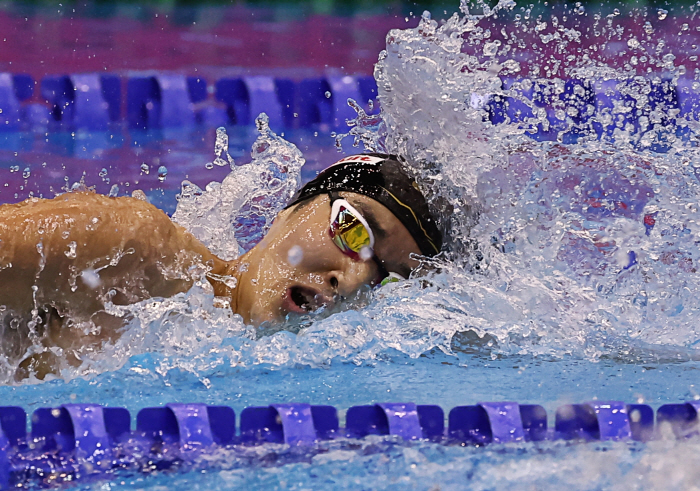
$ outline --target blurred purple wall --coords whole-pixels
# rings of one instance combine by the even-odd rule
[[[295,20],[274,19],[262,9],[228,8],[201,8],[192,22],[184,25],[172,15],[151,13],[144,21],[122,15],[99,19],[51,15],[39,11],[29,16],[0,11],[0,72],[27,73],[39,81],[44,75],[89,72],[120,72],[126,70],[175,70],[192,74],[206,75],[224,67],[243,67],[259,72],[274,68],[276,73],[287,70],[303,75],[310,70],[317,71],[335,68],[347,74],[371,74],[379,52],[385,47],[385,35],[390,29],[410,25],[401,17],[391,15],[347,18],[316,15]],[[418,22],[413,18],[409,24],[414,25]]]

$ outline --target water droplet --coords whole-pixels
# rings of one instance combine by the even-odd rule
[[[11,166],[10,167],[10,171],[11,173],[18,172],[19,170],[19,166],[15,165]]]
[[[328,99],[330,99],[332,94],[331,93],[330,91],[326,91],[325,93],[325,97]]]
[[[288,251],[287,258],[288,263],[292,266],[296,266],[300,264],[303,259],[303,251],[301,247],[297,245],[293,245]]]
[[[362,247],[359,253],[360,257],[363,261],[367,261],[371,259],[374,255],[374,252],[372,248],[368,246],[363,246],[365,247]]]
[[[28,179],[30,177],[31,173],[29,167],[26,167],[23,171],[23,177],[24,179]]]
[[[136,189],[132,192],[131,196],[136,199],[147,202],[149,201],[148,198],[145,193],[141,190]]]
[[[67,257],[72,259],[76,258],[77,254],[76,255],[77,244],[75,241],[71,241],[68,245],[68,250],[63,252]]]
[[[103,181],[104,181],[107,176],[108,172],[106,168],[102,168],[99,173],[99,177],[101,177]]]
[[[223,166],[228,165],[232,168],[234,167],[235,163],[233,159],[228,152],[229,142],[228,136],[224,127],[219,127],[216,131],[215,150],[214,148],[215,158],[210,168],[207,164],[205,167],[209,169],[213,168],[213,165]]]
[[[143,164],[142,162],[140,169],[143,174],[149,174],[150,170],[150,168],[148,164],[144,162]]]
[[[111,188],[109,192],[109,197],[117,197],[119,192],[119,186],[116,184],[114,184]]]
[[[168,171],[166,166],[160,166],[158,169],[158,179],[161,183],[162,182],[166,180]]]
[[[89,268],[82,271],[80,276],[82,281],[86,285],[90,288],[95,289],[99,287],[102,283],[99,274],[94,270]]]
[[[664,20],[667,18],[668,12],[668,11],[663,9],[659,9],[657,13],[658,15],[658,19],[660,20]]]
[[[640,47],[640,43],[639,42],[636,38],[632,37],[634,38],[629,39],[627,43],[629,48],[632,49],[636,49]]]
[[[498,49],[501,45],[501,41],[500,40],[496,40],[490,43],[487,43],[484,45],[483,52],[485,56],[489,56],[491,57],[496,55],[498,51]]]

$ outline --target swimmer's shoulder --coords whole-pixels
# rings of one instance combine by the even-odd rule
[[[58,195],[52,198],[30,198],[18,203],[0,205],[0,215],[11,216],[23,215],[64,214],[84,213],[89,214],[118,213],[122,211],[144,215],[151,214],[161,216],[167,216],[164,212],[153,205],[142,199],[131,197],[112,197],[89,191],[74,191]]]

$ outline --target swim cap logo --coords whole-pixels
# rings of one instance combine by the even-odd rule
[[[364,163],[377,164],[387,159],[379,157],[367,155],[352,155],[354,156],[349,156],[342,159],[331,165],[330,167],[350,162]]]

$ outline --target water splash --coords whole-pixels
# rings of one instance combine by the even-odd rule
[[[191,183],[184,184],[173,220],[187,228],[216,254],[223,259],[233,259],[252,247],[266,233],[275,218],[301,184],[300,171],[305,161],[297,147],[270,131],[266,114],[262,114],[255,120],[260,135],[253,145],[250,164],[234,167],[222,183],[211,182],[203,193],[190,192]],[[217,132],[217,151],[221,149],[219,136],[226,133],[220,128]]]
[[[425,12],[417,28],[391,31],[375,69],[382,114],[369,115],[351,101],[358,114],[349,131],[353,145],[403,155],[436,210],[442,211],[449,252],[424,263],[411,279],[374,290],[357,308],[307,322],[298,333],[283,330],[261,337],[216,300],[205,283],[171,299],[154,299],[114,310],[130,320],[123,338],[77,370],[65,368],[64,379],[119,367],[133,354],[155,350],[159,375],[178,369],[198,374],[203,381],[221,366],[323,367],[340,362],[372,364],[397,352],[416,358],[433,349],[458,356],[471,349],[489,356],[520,355],[525,356],[679,360],[698,357],[698,294],[700,163],[697,122],[653,92],[665,84],[678,85],[691,66],[678,52],[691,52],[682,24],[673,50],[659,36],[661,16],[636,14],[629,23],[623,14],[598,15],[575,6],[569,11],[533,15],[532,8],[502,2],[477,14],[463,2],[461,12],[440,23]],[[260,135],[252,147],[252,163],[234,167],[226,149],[226,132],[217,131],[216,163],[232,165],[231,174],[221,183],[211,183],[203,190],[185,180],[173,219],[187,228],[223,259],[233,259],[255,244],[299,185],[303,158],[298,149],[270,131],[264,116],[256,120]],[[566,103],[572,93],[583,103]]]
[[[698,158],[692,136],[680,138],[685,128],[698,127],[694,120],[682,118],[672,100],[664,96],[664,84],[675,85],[686,68],[673,62],[677,58],[636,13],[635,23],[622,27],[610,16],[593,15],[592,39],[586,39],[585,10],[532,18],[529,8],[519,13],[512,2],[501,2],[494,8],[483,7],[484,15],[472,15],[464,2],[459,13],[440,24],[425,12],[417,28],[391,31],[375,68],[382,118],[370,117],[360,110],[348,134],[336,137],[353,136],[353,144],[405,156],[427,195],[447,201],[451,254],[432,264],[443,272],[426,276],[438,288],[435,303],[423,308],[438,315],[447,309],[444,298],[459,298],[462,330],[493,336],[502,352],[585,356],[591,358],[635,351],[635,347],[662,344],[692,350],[698,338],[698,313],[691,298],[698,292],[696,235],[698,180],[694,172]],[[631,52],[614,60],[599,51],[599,43],[624,42]],[[596,90],[606,96],[620,91],[624,105],[602,104],[584,97]],[[522,113],[509,112],[494,126],[494,112],[503,102],[520,106]],[[567,91],[576,94],[583,103],[572,104]],[[646,74],[652,70],[664,70],[663,76]]]

